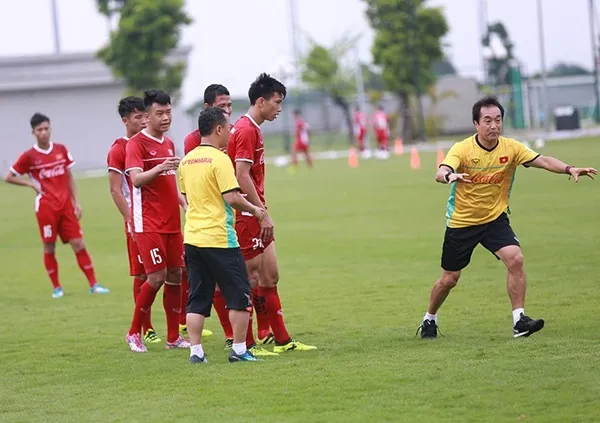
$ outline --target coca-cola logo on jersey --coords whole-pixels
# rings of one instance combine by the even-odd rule
[[[52,178],[57,176],[61,176],[65,174],[65,168],[64,164],[60,164],[55,166],[51,168],[43,169],[40,170],[39,174],[39,178],[41,179],[45,179]]]
[[[174,170],[168,170],[166,171],[162,171],[164,172],[160,173],[160,176],[165,176],[176,175],[176,171]]]

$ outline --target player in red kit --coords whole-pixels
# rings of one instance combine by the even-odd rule
[[[44,248],[44,263],[53,286],[53,298],[60,298],[64,296],[64,292],[59,281],[58,266],[55,255],[55,245],[58,236],[63,243],[70,243],[80,267],[87,279],[90,286],[89,292],[95,294],[105,294],[111,291],[98,284],[91,259],[85,247],[79,222],[82,212],[77,196],[75,182],[70,170],[75,162],[65,146],[51,142],[51,133],[50,120],[47,116],[37,113],[30,120],[32,131],[36,139],[36,144],[20,156],[10,169],[4,180],[9,183],[32,188],[38,193],[35,199],[35,211]],[[20,176],[29,174],[30,182]]]
[[[299,109],[294,110],[295,132],[295,138],[296,136],[295,144],[292,151],[292,162],[294,166],[297,166],[297,157],[298,153],[303,153],[308,167],[313,167],[312,160],[310,155],[309,146],[309,126],[303,118]]]
[[[353,116],[354,132],[357,142],[358,149],[361,153],[365,151],[365,139],[367,131],[367,118],[365,114],[361,111],[359,106],[357,105]]]
[[[389,123],[389,119],[382,106],[380,105],[377,110],[374,114],[373,119],[374,130],[378,145],[378,149],[376,154],[376,158],[385,159],[389,158],[389,153],[388,149],[390,133]]]
[[[254,217],[242,212],[237,212],[235,226],[243,256],[246,263],[253,293],[253,301],[257,314],[265,313],[272,333],[265,331],[269,329],[259,326],[258,331],[259,341],[262,345],[275,341],[273,353],[314,350],[315,346],[309,346],[293,340],[288,333],[285,325],[277,287],[279,276],[273,233],[273,222],[267,217],[260,222]],[[261,74],[251,85],[248,93],[251,106],[248,112],[235,123],[228,146],[228,153],[234,164],[239,185],[247,200],[258,207],[266,209],[264,190],[265,167],[264,162],[264,144],[260,125],[266,121],[273,121],[281,111],[283,101],[286,95],[286,87],[280,82],[266,74]],[[247,345],[254,355],[261,355],[256,349],[251,323],[248,331]]]
[[[135,240],[147,277],[137,296],[132,323],[125,340],[133,352],[147,352],[146,348],[140,334],[144,320],[152,305],[159,289],[164,285],[163,303],[167,322],[167,349],[178,348],[189,348],[190,343],[179,335],[180,295],[181,270],[184,265],[183,254],[183,243],[179,207],[181,201],[176,181],[176,172],[180,159],[174,156],[175,148],[173,142],[163,134],[169,130],[172,120],[170,95],[161,90],[147,90],[144,94],[144,104],[147,120],[147,127],[131,138],[126,145],[126,158],[125,169],[132,181],[131,204],[131,223]]]
[[[132,232],[131,223],[131,192],[132,186],[130,178],[125,172],[126,146],[129,139],[146,127],[145,105],[141,97],[127,97],[120,100],[118,107],[118,112],[126,130],[126,135],[118,139],[112,144],[107,157],[108,176],[111,195],[116,206],[123,217],[129,263],[130,274],[133,278],[133,297],[135,301],[143,283],[146,279],[145,271]],[[145,342],[160,344],[161,340],[156,334],[151,322],[150,310],[142,323],[142,332]]]

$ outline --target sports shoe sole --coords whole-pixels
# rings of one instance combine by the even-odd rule
[[[529,331],[516,334],[513,334],[514,338],[523,337],[528,337],[534,333],[535,333],[544,328],[545,322],[543,319],[539,319],[535,324]]]

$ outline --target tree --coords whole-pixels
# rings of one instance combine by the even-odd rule
[[[350,96],[355,93],[354,72],[346,66],[344,66],[344,61],[355,41],[349,37],[345,37],[335,42],[331,48],[327,48],[314,42],[303,61],[302,80],[313,88],[325,93],[333,100],[334,104],[342,109],[347,126],[350,143],[354,145],[354,135],[352,118],[350,108]]]
[[[382,67],[382,77],[389,91],[393,92],[400,99],[403,125],[402,135],[406,139],[412,139],[415,132],[410,113],[410,96],[425,92],[436,80],[433,64],[444,57],[442,39],[448,33],[448,25],[441,9],[425,7],[425,0],[365,0],[367,7],[367,16],[371,26],[375,31],[375,39],[372,48],[374,63]]]
[[[433,63],[432,68],[433,73],[437,76],[453,75],[457,75],[457,71],[453,64],[448,58],[445,57],[439,60],[438,60]]]
[[[513,50],[514,46],[506,29],[502,22],[495,22],[488,25],[487,32],[482,41],[486,54],[486,58],[487,74],[493,85],[505,85],[510,84],[510,63],[514,58]]]
[[[97,0],[98,10],[109,18],[115,13],[119,13],[120,17],[117,30],[112,32],[109,43],[98,52],[98,56],[109,66],[115,76],[124,79],[129,94],[138,94],[146,88],[159,87],[170,93],[176,102],[182,84],[185,72],[185,62],[170,63],[166,57],[178,46],[181,36],[181,27],[190,24],[193,20],[183,11],[184,0]]]
[[[573,63],[559,62],[552,67],[547,74],[548,77],[558,77],[573,76],[590,75],[591,71],[578,64]],[[540,78],[542,74],[537,73],[532,76],[532,78]]]

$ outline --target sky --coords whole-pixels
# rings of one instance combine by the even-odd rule
[[[189,58],[187,75],[184,83],[182,103],[188,105],[201,98],[204,88],[211,83],[225,84],[234,96],[244,96],[251,81],[261,72],[277,73],[293,56],[290,26],[290,14],[287,0],[186,0],[186,9],[195,22],[183,30],[182,44],[193,48]],[[487,2],[487,16],[489,21],[499,20],[504,23],[515,45],[515,55],[523,65],[525,73],[533,73],[541,68],[536,0],[428,0],[427,5],[443,8],[451,31],[444,41],[448,55],[461,75],[481,77],[483,65],[479,40],[481,32],[480,3]],[[362,61],[370,62],[373,33],[364,14],[365,6],[361,0],[297,0],[297,21],[300,28],[300,47],[305,49],[310,39],[327,46],[347,33],[359,35],[358,54]],[[548,67],[559,61],[576,62],[589,68],[593,65],[587,0],[542,0],[546,62]],[[0,29],[0,56],[19,56],[52,54],[54,50],[51,10],[51,0],[0,0],[3,20]],[[98,14],[94,0],[56,0],[58,4],[61,52],[77,52],[96,51],[108,40],[108,26],[104,17]]]

